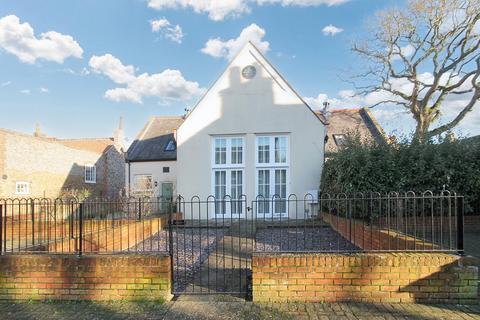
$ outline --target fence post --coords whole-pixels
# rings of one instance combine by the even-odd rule
[[[464,200],[463,196],[459,196],[461,197],[458,197],[457,206],[458,211],[457,218],[457,250],[459,254],[463,255],[464,253]]]
[[[138,220],[141,221],[142,210],[141,207],[141,198],[139,198],[138,201]]]
[[[3,204],[0,204],[0,255],[2,255],[3,247],[3,215],[4,213],[3,208]]]
[[[174,256],[173,249],[173,225],[172,227],[173,221],[173,208],[174,210],[173,201],[173,197],[171,201],[170,199],[169,209],[168,207],[169,214],[168,221],[168,244],[169,248],[168,248],[170,259],[170,272],[171,280],[170,278],[171,288],[171,292],[173,295],[174,291],[174,267],[173,254]]]
[[[83,247],[83,203],[80,203],[79,206],[79,238],[78,251],[78,255],[80,256],[82,255]]]
[[[32,229],[32,246],[36,245],[35,244],[35,212],[34,214],[35,206],[34,201],[32,198],[31,207],[31,211]]]
[[[71,200],[70,209],[70,213],[68,219],[69,223],[69,227],[70,239],[73,239],[74,237],[74,210],[75,212],[74,205],[74,204]]]

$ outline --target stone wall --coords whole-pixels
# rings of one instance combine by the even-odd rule
[[[253,300],[259,302],[311,301],[320,302],[358,301],[373,303],[384,302],[392,303],[407,302],[477,304],[478,272],[477,261],[453,255],[437,253],[356,253],[347,254],[254,254],[252,262],[253,284]]]
[[[19,197],[15,192],[16,181],[24,181],[30,183],[30,194],[21,197],[58,197],[64,190],[79,189],[89,189],[94,196],[109,195],[117,195],[124,185],[124,161],[122,152],[116,148],[103,154],[69,147],[48,138],[37,137],[5,130],[0,130],[0,198],[11,197]],[[86,164],[96,165],[97,182],[93,184],[84,182],[84,168]]]
[[[138,255],[133,254],[115,255],[90,255],[86,256],[64,255],[10,255],[0,256],[0,299],[7,300],[158,300],[171,298],[171,274],[170,257],[166,254],[161,254],[151,255],[146,254]]]

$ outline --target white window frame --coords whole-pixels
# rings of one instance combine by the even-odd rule
[[[133,184],[134,188],[133,189],[135,193],[147,192],[151,192],[154,190],[154,186],[153,175],[151,174],[135,174],[133,177]],[[144,176],[152,178],[151,179],[152,186],[151,189],[137,189],[136,178],[139,177],[146,177]]]
[[[212,136],[211,161],[212,170],[211,171],[211,194],[215,196],[215,172],[221,171],[225,171],[226,183],[226,195],[231,197],[232,179],[232,171],[241,171],[242,183],[242,194],[245,194],[245,166],[246,150],[245,137],[241,135],[230,135],[228,136]],[[226,204],[225,213],[217,213],[216,210],[215,204],[212,204],[212,212],[214,213],[211,218],[220,217],[230,218],[231,217],[240,218],[245,217],[246,212],[246,208],[243,207],[244,199],[240,196],[236,199],[231,199],[231,201],[240,200],[241,212],[239,213],[232,213],[230,202]],[[226,164],[215,164],[215,148],[217,139],[225,139],[226,143]],[[232,163],[232,139],[241,139],[242,143],[242,152],[241,163]],[[221,201],[224,199],[216,199],[216,201]],[[228,196],[228,200],[230,200]]]
[[[258,217],[272,217],[272,213],[274,217],[286,217],[288,213],[288,201],[287,202],[286,212],[275,212],[274,203],[272,205],[272,200],[281,199],[277,197],[273,198],[274,195],[276,195],[275,188],[276,184],[275,175],[275,170],[286,170],[286,197],[280,200],[288,200],[288,197],[290,194],[290,171],[288,167],[282,166],[280,167],[257,167],[255,171],[255,194],[259,196],[259,187],[258,183],[259,171],[264,170],[269,170],[269,197],[261,198],[263,197],[256,197],[257,207],[256,212]],[[262,200],[268,201],[270,208],[268,213],[263,213],[259,211],[260,204]]]
[[[268,199],[257,198],[257,215],[260,217],[283,217],[288,215],[288,201],[286,201],[286,208],[285,212],[275,212],[275,204],[271,202],[275,194],[275,187],[276,183],[275,178],[275,170],[286,170],[286,198],[281,198],[281,200],[287,200],[290,193],[290,138],[289,134],[283,133],[277,133],[273,134],[257,134],[255,138],[255,164],[256,168],[255,173],[255,194],[259,196],[259,191],[258,178],[260,170],[269,170],[269,195]],[[286,162],[275,162],[275,138],[279,138],[283,136],[286,140]],[[258,151],[259,147],[259,139],[269,137],[269,163],[259,163]],[[261,213],[259,209],[261,199],[262,200],[268,200],[269,208],[269,213]]]
[[[30,194],[30,183],[26,181],[16,181],[15,186],[15,194],[18,195],[26,195]],[[23,185],[24,187],[24,191],[19,191],[19,186],[20,186]]]
[[[96,170],[96,166],[91,164],[85,164],[84,167],[84,182],[87,183],[91,184],[95,184],[97,179]],[[88,179],[87,176],[87,170],[89,169],[93,169],[93,175],[92,173],[93,179]]]
[[[220,168],[245,168],[245,136],[213,136],[212,139],[212,146],[211,151],[212,149],[211,155],[212,153],[211,162],[213,169]],[[215,164],[215,147],[217,139],[226,139],[226,164]],[[232,143],[232,139],[242,139],[242,163],[238,164],[232,164],[231,160]]]
[[[256,135],[255,140],[255,164],[257,168],[260,167],[290,167],[290,138],[288,134],[262,134],[260,135]],[[275,138],[279,137],[278,138],[282,137],[286,138],[286,162],[275,162]],[[259,163],[258,151],[259,145],[259,139],[267,137],[269,138],[269,163]]]

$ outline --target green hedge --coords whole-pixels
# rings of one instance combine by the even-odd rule
[[[358,137],[349,136],[344,146],[325,163],[321,184],[321,191],[331,193],[369,191],[387,192],[392,191],[411,191],[421,192],[428,190],[436,192],[441,191],[444,187],[449,190],[465,196],[466,212],[471,213],[480,209],[480,139],[469,139],[454,141],[446,141],[422,145],[405,143],[385,144],[379,144],[362,142]]]

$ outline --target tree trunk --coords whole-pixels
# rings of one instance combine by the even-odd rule
[[[416,118],[416,127],[414,135],[414,141],[415,141],[422,144],[426,142],[428,129],[429,127],[429,122],[426,116],[420,115]]]

